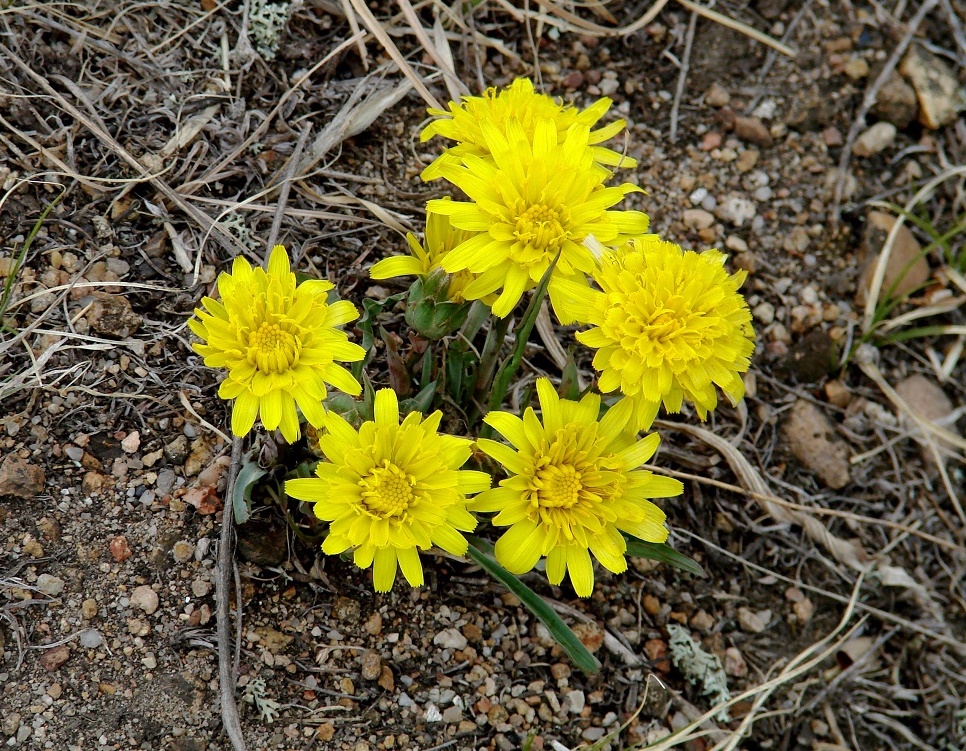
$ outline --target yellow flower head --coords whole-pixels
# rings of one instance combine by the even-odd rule
[[[327,460],[317,464],[317,478],[288,480],[284,492],[296,499],[313,502],[316,517],[331,523],[321,550],[331,555],[353,550],[355,564],[362,569],[372,565],[375,591],[384,592],[391,590],[398,566],[411,586],[422,586],[423,572],[417,549],[425,550],[434,545],[455,555],[465,554],[468,544],[460,531],[472,531],[478,522],[466,509],[466,496],[490,487],[490,476],[482,472],[459,470],[471,455],[471,440],[436,433],[442,416],[438,410],[424,420],[419,413],[409,413],[400,425],[397,397],[390,388],[377,391],[374,404],[374,421],[363,422],[358,431],[333,411],[325,414],[325,432],[318,441]]]
[[[539,121],[551,121],[561,139],[572,125],[577,124],[592,128],[610,108],[612,101],[606,98],[599,99],[587,109],[579,110],[571,105],[563,105],[549,96],[535,92],[532,81],[522,77],[500,92],[495,88],[488,88],[482,96],[464,96],[459,104],[450,101],[448,110],[429,109],[429,114],[438,118],[424,128],[420,136],[422,142],[439,135],[457,142],[455,146],[450,147],[422,172],[425,182],[444,176],[440,168],[447,163],[459,163],[463,156],[469,155],[486,158],[490,153],[490,146],[483,132],[482,123],[487,121],[506,136],[509,121],[513,120],[521,126],[528,137],[533,139]],[[597,145],[617,135],[625,126],[624,120],[619,120],[589,133],[589,145],[595,164],[631,168],[637,165],[636,160],[602,146]]]
[[[596,267],[594,256],[582,243],[589,234],[605,245],[613,245],[646,231],[649,218],[639,211],[607,211],[629,193],[641,190],[632,184],[604,188],[587,147],[589,131],[586,125],[574,124],[561,142],[553,121],[541,120],[536,126],[532,143],[516,120],[507,120],[505,134],[485,120],[480,126],[493,160],[465,155],[462,166],[444,164],[440,169],[443,176],[467,194],[471,201],[432,200],[428,204],[428,211],[448,216],[452,227],[476,233],[444,256],[440,264],[447,273],[467,270],[479,276],[462,291],[467,299],[481,299],[502,288],[491,309],[495,316],[506,318],[527,290],[534,288],[559,252],[560,257],[552,277],[582,279]],[[551,302],[556,298],[553,279],[550,286]]]
[[[509,476],[498,487],[479,494],[471,503],[472,510],[497,513],[491,524],[510,527],[495,544],[496,559],[515,575],[529,572],[541,557],[546,556],[546,571],[551,584],[559,584],[567,571],[577,595],[585,597],[592,593],[594,577],[590,553],[607,569],[617,574],[626,570],[626,544],[621,531],[650,542],[666,541],[665,513],[648,499],[682,494],[682,483],[638,468],[655,454],[660,438],[654,433],[639,441],[629,436],[628,429],[634,406],[622,399],[599,420],[600,396],[590,393],[578,402],[560,399],[547,379],[538,379],[537,386],[543,422],[528,407],[522,419],[508,413],[491,411],[484,419],[514,446],[480,438],[476,445],[505,468]]]
[[[334,287],[329,281],[311,280],[297,284],[284,247],[276,244],[270,256],[267,272],[261,268],[252,268],[244,258],[235,258],[231,273],[220,273],[217,284],[222,302],[206,297],[188,325],[202,341],[193,345],[208,367],[227,369],[227,376],[218,389],[220,398],[236,400],[232,411],[231,432],[240,437],[249,432],[258,416],[267,430],[280,429],[287,442],[299,440],[300,432],[296,403],[309,423],[319,427],[324,419],[323,399],[327,396],[327,383],[355,396],[362,390],[351,374],[334,361],[352,362],[363,359],[366,351],[348,340],[347,334],[336,327],[358,318],[357,310],[349,301],[327,302],[327,292]]]
[[[633,429],[649,429],[662,402],[669,412],[680,411],[684,398],[693,403],[701,419],[717,406],[716,385],[736,404],[745,395],[740,373],[747,371],[754,348],[754,335],[749,308],[739,290],[747,273],[742,270],[730,276],[724,268],[725,255],[716,250],[684,252],[678,245],[660,240],[655,234],[635,239],[619,252],[605,254],[594,276],[603,292],[568,284],[560,295],[559,308],[565,318],[594,326],[576,335],[579,342],[598,350],[592,363],[600,373],[598,387],[605,393],[618,389],[636,405]]]
[[[407,239],[411,252],[409,256],[394,256],[380,260],[370,268],[371,279],[381,280],[408,275],[414,275],[424,278],[440,267],[443,259],[448,253],[475,234],[452,227],[448,216],[430,212],[427,216],[425,236],[425,244],[420,244],[417,238],[411,233],[407,234]],[[449,300],[459,303],[465,301],[464,290],[476,277],[469,272],[463,271],[451,275],[447,296]]]

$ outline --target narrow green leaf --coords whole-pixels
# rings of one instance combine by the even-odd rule
[[[627,554],[664,563],[701,577],[707,577],[706,572],[696,561],[672,548],[665,543],[655,543],[642,541],[634,538],[627,538]]]
[[[431,408],[436,392],[437,381],[431,381],[416,395],[411,398],[402,400],[399,404],[401,413],[405,414],[415,411],[427,415]]]
[[[251,517],[251,492],[258,480],[268,473],[255,462],[246,460],[240,469],[232,491],[232,506],[236,523],[243,524]]]
[[[473,540],[468,549],[468,556],[521,600],[526,607],[546,626],[557,642],[564,650],[578,668],[588,675],[597,673],[601,666],[599,662],[584,646],[579,639],[567,625],[539,595],[532,590],[517,577],[509,572],[487,554]]]

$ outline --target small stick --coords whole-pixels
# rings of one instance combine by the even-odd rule
[[[939,0],[926,0],[910,21],[906,32],[873,83],[867,88],[861,104],[850,129],[843,148],[838,167],[839,172],[835,190],[832,214],[832,225],[837,225],[840,219],[840,212],[852,147],[860,131],[866,124],[866,115],[874,104],[879,91],[888,80],[924,18],[935,6]]]
[[[233,509],[231,501],[240,468],[242,457],[242,438],[235,437],[232,444],[232,455],[224,507],[215,582],[217,638],[219,669],[219,684],[223,725],[235,751],[248,751],[242,734],[237,706],[234,696],[235,678],[232,668],[229,604],[230,577],[232,568],[233,522]],[[240,608],[237,617],[241,617]]]
[[[297,142],[287,164],[283,178],[279,187],[279,194],[277,200],[275,213],[269,235],[267,247],[269,253],[277,241],[284,215],[284,209],[287,203],[292,181],[298,166],[311,129],[311,124],[306,121],[303,126]]]
[[[686,37],[684,53],[681,60],[681,65],[670,117],[670,129],[669,136],[671,143],[676,142],[677,136],[678,115],[680,103],[686,84],[686,80],[690,62],[690,58],[698,14],[693,12],[690,18]]]

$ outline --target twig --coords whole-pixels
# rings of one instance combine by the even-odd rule
[[[866,90],[861,104],[847,136],[838,165],[838,174],[833,202],[832,219],[833,225],[837,225],[840,219],[840,212],[852,147],[861,129],[865,127],[867,114],[875,102],[878,92],[888,80],[924,18],[937,4],[938,0],[926,0],[910,21],[905,34],[886,62],[878,76]]]
[[[235,751],[248,751],[241,730],[237,705],[235,701],[235,679],[232,664],[229,611],[229,593],[231,582],[233,543],[233,509],[231,501],[240,468],[242,456],[242,438],[235,437],[232,444],[232,455],[224,507],[215,582],[217,637],[219,668],[219,682],[222,719],[225,730]],[[240,609],[235,616],[241,618]]]
[[[692,13],[688,25],[684,52],[681,61],[678,79],[671,111],[669,136],[671,143],[676,142],[677,133],[678,117],[680,102],[684,92],[690,62],[690,58],[695,32],[698,13]]]
[[[279,194],[277,200],[275,213],[268,238],[267,248],[269,252],[275,245],[279,235],[292,182],[298,168],[302,153],[307,142],[311,127],[309,122],[303,124],[302,129],[296,144],[287,164],[283,178],[279,187]]]
[[[736,20],[689,0],[676,0],[679,4],[691,11],[708,19],[747,36],[765,45],[775,49],[788,57],[795,58],[797,54],[795,50],[765,34]]]

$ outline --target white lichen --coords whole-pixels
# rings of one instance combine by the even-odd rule
[[[261,720],[267,723],[271,723],[278,718],[280,706],[279,703],[267,697],[265,681],[260,676],[252,679],[245,685],[242,700],[254,706],[259,713]]]
[[[682,673],[689,682],[700,686],[702,695],[709,697],[715,705],[729,701],[731,697],[727,682],[727,678],[720,660],[716,655],[707,652],[692,639],[688,629],[676,623],[669,623],[667,627],[669,635],[669,654],[672,662]],[[720,721],[729,720],[727,710],[722,710],[716,718]]]
[[[251,0],[249,10],[249,23],[248,30],[260,55],[267,60],[274,59],[279,47],[282,32],[287,24],[290,2],[286,0],[279,2],[269,2],[265,0]]]

